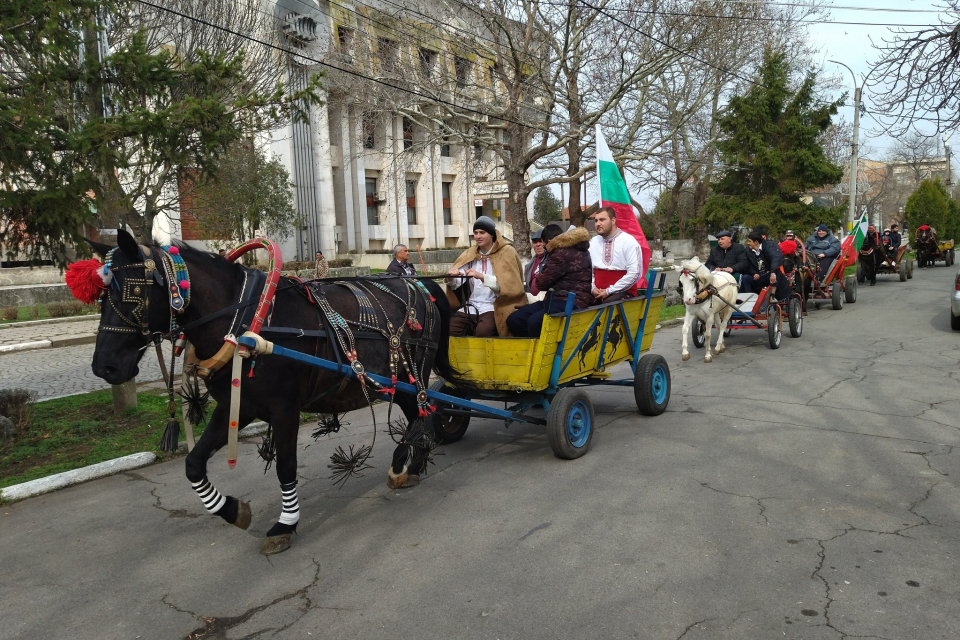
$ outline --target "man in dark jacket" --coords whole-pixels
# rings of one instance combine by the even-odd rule
[[[405,276],[417,276],[415,268],[408,262],[409,254],[408,248],[405,245],[399,244],[394,247],[394,260],[387,266],[386,273],[391,274]]]
[[[742,274],[748,272],[749,264],[745,246],[732,242],[732,233],[726,229],[716,234],[717,246],[712,248],[705,266],[712,271],[721,271],[733,274],[739,283]]]
[[[889,229],[885,230],[881,239],[886,256],[894,267],[896,266],[896,258],[902,239],[899,233],[899,227],[896,223],[892,223]]]
[[[589,249],[590,234],[584,227],[572,228],[562,234],[558,225],[550,224],[543,229],[542,237],[546,243],[547,261],[534,277],[537,288],[541,291],[553,290],[549,311],[544,301],[538,301],[520,308],[507,318],[507,325],[513,337],[540,337],[544,313],[556,313],[564,310],[568,292],[575,293],[574,307],[579,309],[589,306],[594,299],[591,290],[593,272]]]
[[[806,240],[805,246],[807,253],[812,253],[817,259],[822,277],[826,276],[834,259],[840,254],[841,246],[839,239],[832,235],[826,224],[820,224],[813,235]]]
[[[775,285],[776,297],[780,300],[785,300],[788,296],[788,282],[782,270],[783,258],[779,245],[773,240],[765,239],[761,232],[754,230],[748,235],[746,255],[751,268],[748,277],[742,277],[740,291],[745,292],[758,292],[768,286]]]

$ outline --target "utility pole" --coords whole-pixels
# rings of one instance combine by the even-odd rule
[[[951,156],[949,145],[949,137],[945,135],[943,140],[944,144],[944,148],[947,173],[945,183],[949,194],[952,184],[952,179]]]

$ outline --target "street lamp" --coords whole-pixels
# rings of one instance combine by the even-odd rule
[[[841,62],[833,60],[828,61],[845,67],[851,74],[853,78],[855,91],[854,96],[854,122],[851,161],[849,206],[847,218],[846,233],[850,231],[855,220],[856,206],[856,198],[858,163],[859,121],[862,89],[863,83],[858,87],[856,83],[856,77],[852,69],[847,65]]]

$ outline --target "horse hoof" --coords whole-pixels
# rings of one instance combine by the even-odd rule
[[[245,531],[250,526],[252,519],[252,513],[248,502],[240,501],[239,500],[237,517],[233,525]]]
[[[389,489],[394,490],[413,487],[419,485],[420,476],[415,474],[410,474],[406,472],[398,475],[394,475],[391,470],[388,475],[387,485]]]
[[[706,363],[711,363],[713,359],[712,356],[705,356],[704,361]]]
[[[291,534],[283,534],[277,536],[267,537],[263,542],[260,549],[260,553],[264,555],[271,555],[280,553],[290,548],[291,544]]]
[[[690,355],[689,353],[685,353],[683,354],[682,355],[682,361],[687,361],[690,359]]]
[[[721,346],[722,347],[715,348],[715,354],[719,354],[725,352],[725,347]]]

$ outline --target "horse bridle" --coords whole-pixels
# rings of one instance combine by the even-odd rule
[[[113,266],[113,256],[117,248],[111,249],[105,258],[105,267],[115,274],[130,269],[142,269],[142,274],[124,274],[122,285],[115,276],[103,297],[126,326],[100,324],[98,331],[133,334],[138,333],[145,337],[154,334],[154,343],[158,344],[166,336],[171,336],[176,330],[176,314],[183,312],[189,303],[189,296],[182,294],[176,283],[177,266],[171,256],[161,249],[160,260],[165,273],[161,274],[154,259],[152,249],[138,245],[143,260],[117,266]],[[171,311],[170,330],[167,335],[151,331],[149,327],[149,301],[153,283],[166,288],[170,282],[169,290]],[[134,304],[133,311],[128,315],[121,310],[120,304]],[[112,292],[115,286],[120,296],[119,304]]]

